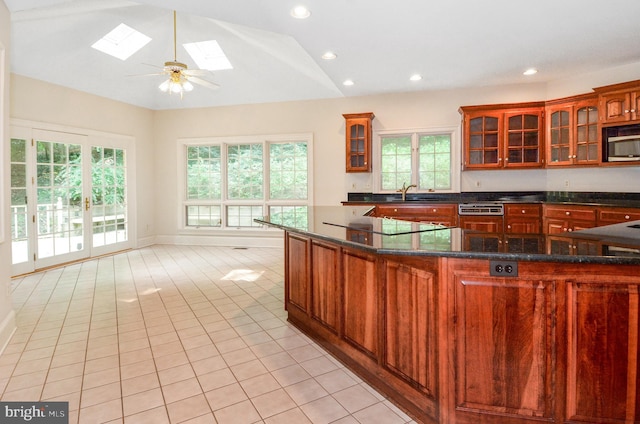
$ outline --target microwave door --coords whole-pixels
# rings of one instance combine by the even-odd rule
[[[636,138],[631,139],[612,141],[609,142],[609,161],[627,161],[640,160],[640,139]]]

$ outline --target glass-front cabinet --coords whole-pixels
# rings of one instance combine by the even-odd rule
[[[591,95],[558,100],[548,104],[547,109],[547,166],[575,165],[597,165],[600,161],[600,139],[598,131],[598,117],[597,96]]]
[[[540,102],[508,105],[466,106],[459,108],[463,118],[464,169],[486,169],[526,167],[531,168],[541,167],[544,163],[543,157],[544,153],[543,145],[544,137],[544,103]]]
[[[343,114],[345,121],[346,149],[346,172],[371,172],[371,149],[372,127],[372,121],[375,115],[370,113]]]

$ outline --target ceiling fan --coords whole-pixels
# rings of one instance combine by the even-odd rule
[[[161,91],[171,93],[179,93],[182,98],[184,92],[192,91],[194,87],[192,83],[200,85],[210,89],[218,89],[219,85],[198,77],[197,75],[208,75],[210,72],[206,70],[189,70],[186,64],[177,61],[176,22],[176,11],[173,10],[174,29],[173,34],[174,60],[165,62],[161,73],[152,75],[168,75],[168,79],[161,83],[159,87]]]

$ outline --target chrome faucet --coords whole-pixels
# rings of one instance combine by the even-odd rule
[[[403,184],[402,188],[401,188],[396,191],[402,193],[402,201],[404,202],[406,199],[406,194],[409,189],[413,187],[417,187],[416,185],[412,184],[408,186],[406,186],[406,182],[403,182]]]

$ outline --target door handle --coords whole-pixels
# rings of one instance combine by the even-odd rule
[[[85,209],[87,212],[90,208],[90,202],[88,197],[86,197],[85,200]]]

